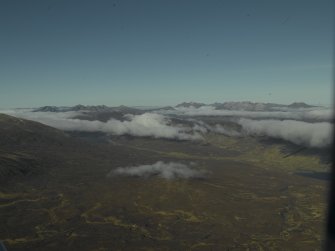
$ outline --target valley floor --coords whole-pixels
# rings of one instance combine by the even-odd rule
[[[316,178],[312,175],[299,175],[305,172],[315,174],[329,172],[329,164],[320,162],[319,156],[299,154],[284,158],[283,145],[278,144],[266,145],[252,138],[238,139],[215,135],[207,135],[207,143],[181,142],[144,138],[111,137],[109,143],[90,143],[90,148],[74,149],[71,153],[65,148],[66,153],[55,154],[55,158],[61,159],[49,171],[8,181],[0,185],[0,237],[10,251],[31,250],[201,250],[321,250],[325,218],[328,180]],[[160,160],[187,163],[192,162],[209,173],[204,179],[181,179],[167,180],[156,177],[143,178],[137,177],[107,177],[108,173],[116,167],[149,164]]]

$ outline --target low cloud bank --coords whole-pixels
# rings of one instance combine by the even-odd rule
[[[237,122],[242,126],[243,133],[249,135],[262,136],[266,136],[283,139],[299,145],[301,145],[320,148],[329,146],[332,141],[332,135],[333,125],[327,122],[313,123],[308,123],[300,121],[290,120],[261,120],[241,119]]]
[[[59,113],[47,112],[31,112],[30,110],[20,111],[15,111],[7,112],[7,114],[36,121],[62,130],[69,131],[103,132],[115,135],[123,135],[142,136],[158,138],[162,138],[182,140],[201,140],[202,136],[197,132],[192,131],[190,128],[176,125],[171,125],[169,118],[160,114],[152,113],[145,113],[141,115],[126,115],[127,120],[122,121],[114,119],[111,119],[107,122],[73,119],[71,118],[81,113],[75,112],[63,112]]]
[[[216,133],[222,134],[227,136],[236,137],[240,137],[241,135],[241,133],[235,130],[226,128],[219,124],[217,124],[211,128],[212,131]]]
[[[200,120],[190,119],[189,121],[193,122],[194,124],[193,128],[192,128],[195,132],[199,132],[200,133],[205,134],[209,132],[212,132],[220,134],[227,135],[225,136],[238,137],[242,135],[237,131],[221,125],[220,124],[210,125]]]
[[[201,178],[205,177],[205,173],[203,171],[192,169],[186,165],[181,163],[171,162],[166,163],[161,161],[155,163],[150,165],[144,165],[128,167],[120,167],[112,171],[106,176],[110,177],[117,176],[121,176],[148,177],[155,176],[169,180],[178,178],[183,179]]]
[[[183,117],[180,121],[181,124],[172,123],[173,118],[156,113],[146,113],[139,115],[126,115],[123,121],[112,119],[106,122],[75,119],[73,117],[80,115],[80,112],[34,112],[30,109],[20,109],[0,111],[13,116],[33,120],[62,130],[69,131],[102,132],[114,135],[126,135],[182,140],[202,140],[204,135],[211,132],[234,137],[249,136],[265,136],[282,139],[300,145],[320,148],[330,146],[332,139],[332,132],[333,124],[329,122],[321,122],[313,123],[296,120],[297,118],[308,117],[313,118],[317,121],[329,118],[329,114],[330,110],[305,110],[301,112],[299,116],[292,116],[298,112],[257,112],[217,110],[200,108],[183,108],[184,111],[194,111],[188,114],[205,114],[210,115],[212,110],[215,114],[225,114],[225,116],[237,116],[232,118],[225,118],[224,120],[233,124],[235,123],[242,127],[237,130],[230,126],[215,124],[208,124],[198,118]],[[294,120],[284,118],[283,113],[287,118],[294,117]],[[274,119],[269,119],[270,116],[279,117]]]
[[[296,120],[319,121],[331,121],[333,117],[333,113],[332,109],[324,108],[316,108],[312,110],[311,108],[307,109],[292,109],[285,111],[254,111],[232,110],[218,110],[211,106],[203,106],[198,108],[192,107],[180,107],[173,110],[161,111],[161,113],[170,114],[174,114],[188,116],[223,116],[240,117],[258,119],[272,118],[275,119],[292,119]]]

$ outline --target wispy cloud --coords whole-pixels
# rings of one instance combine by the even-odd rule
[[[40,122],[42,123],[62,130],[69,131],[103,132],[115,135],[126,135],[141,136],[157,138],[162,138],[182,140],[199,140],[203,137],[197,132],[192,131],[190,128],[179,125],[172,125],[167,117],[161,114],[149,113],[145,113],[141,115],[131,115],[129,114],[125,116],[126,120],[123,121],[112,119],[106,122],[75,119],[71,118],[79,114],[76,112],[61,112],[57,113],[49,112],[32,112],[29,110],[18,110],[7,112],[7,114]]]
[[[216,110],[207,107],[198,109],[194,108],[180,109],[177,112],[183,111],[184,116],[166,115],[148,112],[140,115],[125,115],[123,120],[110,119],[108,122],[74,119],[80,112],[34,112],[28,109],[22,109],[3,111],[2,112],[18,117],[33,120],[62,130],[71,131],[102,132],[113,135],[130,135],[134,136],[183,140],[202,140],[204,135],[210,132],[234,137],[253,136],[264,136],[286,140],[296,144],[312,147],[327,147],[331,144],[333,123],[327,122],[312,122],[330,118],[330,110],[314,110],[306,109],[302,111],[262,112]],[[211,125],[201,120],[203,115],[218,116],[224,115],[233,117],[219,120],[211,120]],[[309,122],[297,120],[302,118],[310,118]],[[201,116],[194,118],[188,116],[192,114]],[[179,118],[175,122],[173,117]],[[229,122],[227,126],[224,122]],[[237,126],[230,126],[234,124]]]
[[[174,162],[170,162],[166,163],[161,161],[156,162],[156,163],[148,165],[143,165],[127,167],[120,167],[113,170],[107,175],[108,177],[121,176],[147,177],[155,176],[166,179],[175,179],[179,178],[184,179],[201,178],[205,178],[206,172],[195,169],[190,168],[189,166],[181,163]]]
[[[329,146],[332,141],[332,135],[333,125],[327,122],[313,123],[309,123],[300,121],[290,120],[257,120],[245,119],[241,118],[238,122],[242,127],[244,133],[248,135],[262,136],[266,136],[283,139],[299,145],[303,145],[311,147],[316,147],[320,148]]]
[[[194,123],[194,125],[192,129],[196,132],[198,132],[204,134],[209,133],[207,132],[212,132],[225,135],[228,136],[238,137],[241,136],[241,133],[231,128],[224,126],[220,124],[210,125],[200,120],[192,119],[188,119],[188,121],[190,121]]]
[[[162,111],[161,113],[169,114],[173,114],[187,116],[219,116],[240,117],[258,119],[292,119],[296,120],[317,121],[331,121],[333,117],[333,110],[325,108],[303,109],[287,109],[280,111],[254,111],[232,110],[222,110],[216,109],[212,106],[203,106],[198,108],[190,107],[180,107],[173,110]]]

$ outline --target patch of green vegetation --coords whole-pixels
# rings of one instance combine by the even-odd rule
[[[246,153],[242,154],[240,158],[246,161],[249,161],[253,163],[262,167],[278,169],[277,168],[290,171],[309,170],[320,170],[329,171],[329,165],[323,164],[321,163],[319,158],[314,156],[304,156],[302,155],[292,156],[288,158],[284,158],[285,155],[281,152],[280,146],[271,146],[266,148],[260,147],[255,147]]]
[[[326,172],[330,170],[330,165],[328,164],[321,163],[320,158],[316,156],[304,155],[296,155],[285,158],[286,154],[282,153],[282,145],[274,144],[270,146],[266,146],[262,145],[255,139],[249,137],[247,138],[237,138],[229,137],[221,135],[219,136],[214,137],[208,136],[207,140],[211,143],[223,149],[234,150],[240,153],[234,158],[237,160],[251,163],[267,169],[272,168],[275,170],[280,169],[290,171],[296,171],[305,170],[310,171],[321,170]]]

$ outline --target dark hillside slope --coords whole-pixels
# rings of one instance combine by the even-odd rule
[[[123,147],[104,144],[93,144],[73,137],[57,129],[42,124],[37,122],[21,119],[6,115],[0,114],[0,179],[2,182],[6,180],[10,177],[27,176],[31,177],[31,174],[40,174],[52,171],[54,179],[60,175],[63,176],[67,173],[71,173],[70,177],[77,172],[87,171],[87,173],[92,172],[92,168],[101,175],[105,176],[107,171],[113,166],[118,164],[122,164],[122,161],[131,159],[131,156],[137,156]],[[106,165],[106,162],[111,163],[112,161],[113,165]],[[102,166],[106,168],[100,169],[96,167]]]
[[[29,147],[33,147],[37,146],[42,147],[53,145],[60,145],[67,141],[69,137],[61,131],[51,127],[44,125],[40,123],[28,120],[18,118],[3,114],[0,114],[0,148],[12,148],[16,149],[29,146]]]
[[[42,170],[41,167],[46,164],[45,161],[51,156],[47,156],[51,149],[58,148],[65,145],[70,145],[70,139],[66,134],[58,130],[39,123],[17,118],[2,114],[0,114],[0,180],[3,182],[11,178],[24,175],[24,176],[38,173]]]

